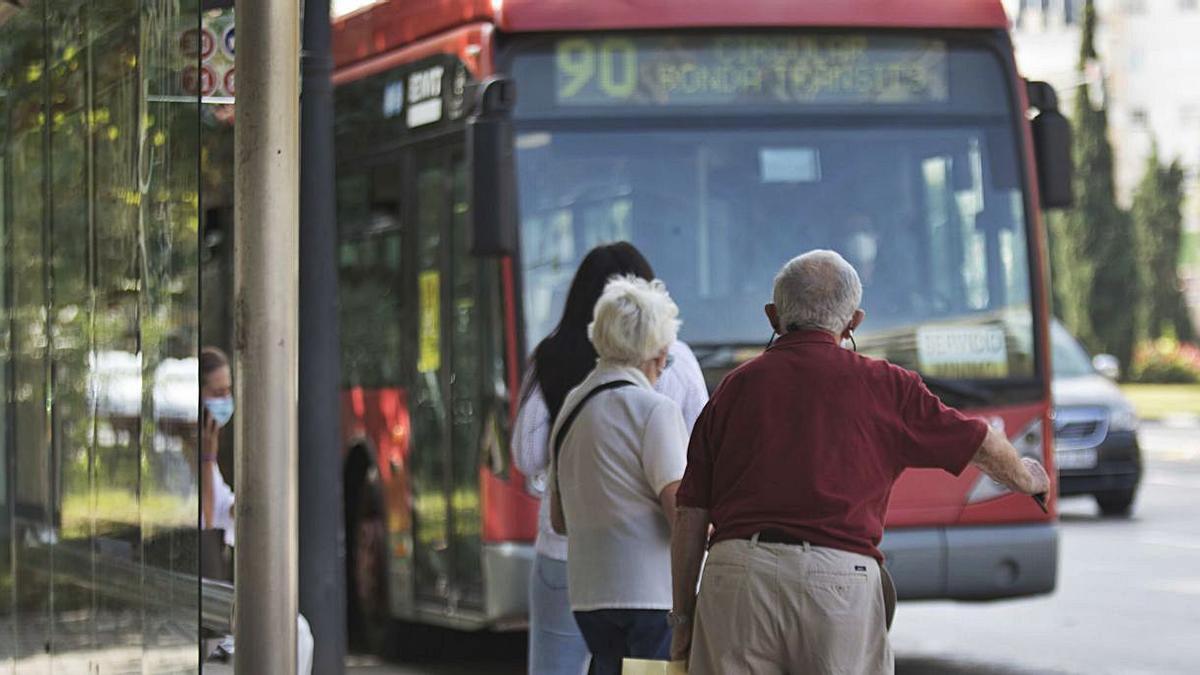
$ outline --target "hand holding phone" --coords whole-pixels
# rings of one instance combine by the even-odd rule
[[[211,458],[215,460],[219,447],[220,427],[215,418],[209,411],[206,406],[202,406],[202,418],[201,439],[202,457],[206,459]]]

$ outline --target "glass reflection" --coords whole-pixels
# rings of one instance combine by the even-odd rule
[[[0,205],[0,289],[5,319],[0,325],[0,446],[5,454],[0,469],[0,668],[28,672],[193,672],[199,670],[198,493],[188,454],[195,451],[197,398],[199,100],[182,90],[184,69],[199,62],[198,48],[180,37],[199,24],[199,0],[37,0],[0,14]]]

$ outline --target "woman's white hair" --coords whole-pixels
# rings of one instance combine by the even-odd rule
[[[588,328],[589,338],[601,358],[619,364],[637,366],[657,356],[675,341],[680,323],[677,317],[679,312],[661,280],[648,281],[631,275],[614,277],[608,282],[594,309],[593,321]]]
[[[781,331],[786,332],[801,330],[819,330],[839,335],[846,329],[862,300],[862,286],[857,271],[838,253],[828,250],[814,250],[794,258],[784,265],[774,280],[773,301],[776,307]]]

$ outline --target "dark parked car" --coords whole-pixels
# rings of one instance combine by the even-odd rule
[[[1104,515],[1123,516],[1131,512],[1142,474],[1142,460],[1137,436],[1138,418],[1132,406],[1113,381],[1118,375],[1118,365],[1113,357],[1101,354],[1092,359],[1076,339],[1056,321],[1052,326],[1054,419],[1056,449],[1055,456],[1061,496],[1092,495]]]

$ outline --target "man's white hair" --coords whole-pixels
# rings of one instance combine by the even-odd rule
[[[677,306],[670,297],[663,282],[659,280],[648,281],[632,275],[614,277],[607,284],[594,309],[593,321],[588,328],[590,340],[601,358],[612,362],[636,367],[648,360],[654,358],[675,341],[680,324]]]
[[[773,301],[776,306],[781,331],[788,332],[799,330],[820,330],[840,336],[849,324],[862,299],[862,286],[857,271],[838,253],[828,250],[814,250],[794,258],[784,265],[774,280]]]

